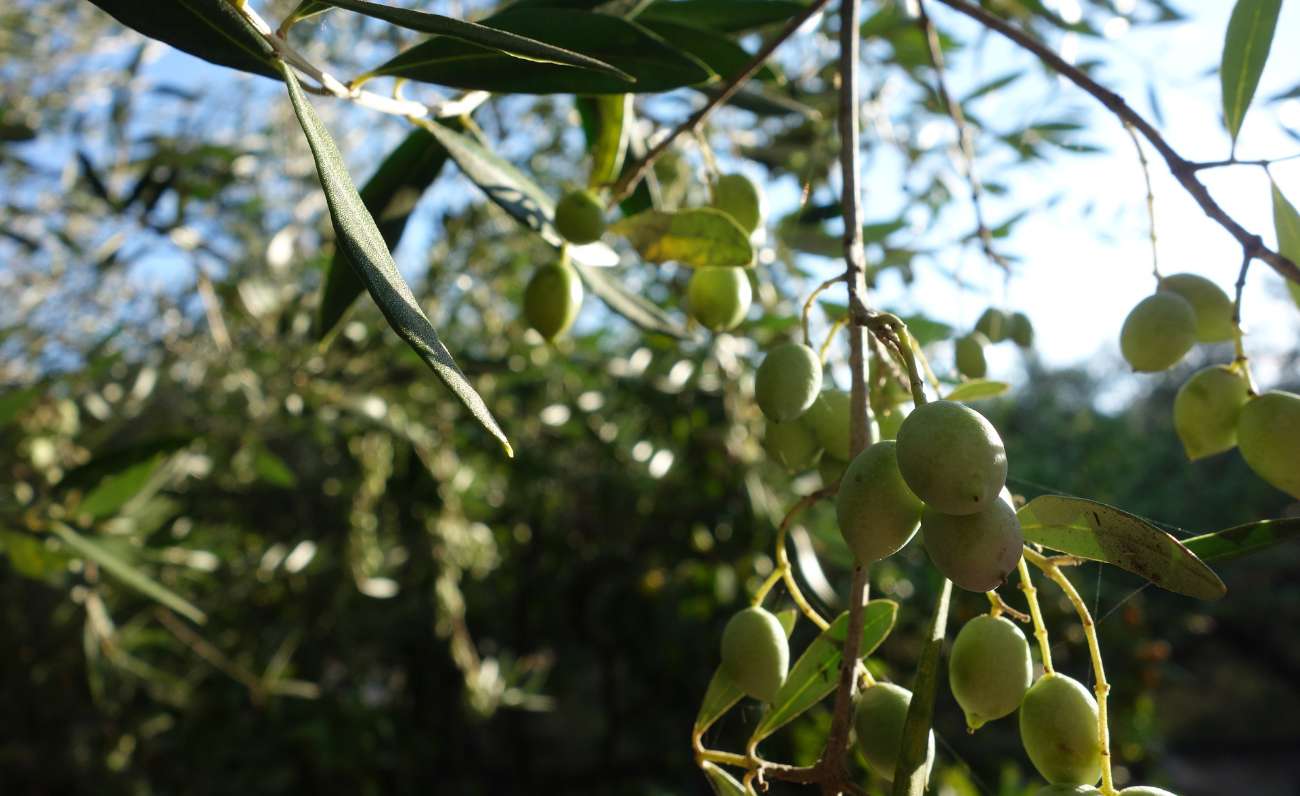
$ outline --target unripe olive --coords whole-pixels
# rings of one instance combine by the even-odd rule
[[[909,412],[900,406],[894,406],[887,410],[875,412],[875,418],[878,424],[879,438],[883,440],[892,440],[896,439],[898,431]]]
[[[762,221],[763,210],[760,192],[753,182],[747,177],[741,174],[726,174],[720,176],[713,187],[713,198],[712,205],[730,216],[748,233],[754,232]]]
[[[991,343],[999,343],[1007,338],[1009,331],[1009,317],[1001,310],[990,307],[979,317],[974,328],[983,334]]]
[[[525,289],[524,302],[524,314],[527,322],[547,340],[552,340],[570,328],[577,316],[583,300],[584,290],[580,279],[574,268],[565,261],[543,265],[535,271]]]
[[[1032,664],[1028,642],[1019,628],[1008,619],[985,614],[972,619],[964,625],[954,641],[949,663],[949,683],[952,694],[965,713],[968,729],[973,732],[987,722],[1009,715],[1018,708],[1032,681]]]
[[[1186,300],[1194,310],[1196,325],[1196,338],[1199,342],[1208,343],[1219,342],[1233,339],[1235,331],[1233,320],[1233,302],[1221,288],[1209,279],[1191,273],[1182,273],[1163,277],[1160,281],[1158,290],[1176,293]]]
[[[1137,304],[1124,321],[1120,337],[1121,351],[1125,359],[1136,372],[1156,372],[1166,370],[1178,362],[1192,347],[1196,340],[1196,317],[1191,304],[1176,293],[1164,291],[1147,297]]]
[[[983,378],[987,372],[987,365],[984,348],[991,342],[983,333],[976,331],[957,339],[955,345],[955,361],[958,372],[965,377],[973,379]]]
[[[1043,676],[1028,690],[1020,707],[1019,720],[1022,743],[1034,766],[1050,784],[1094,785],[1101,777],[1101,765],[1097,704],[1090,693],[1078,681],[1059,673],[1050,673]]]
[[[1119,792],[1119,796],[1176,796],[1176,794],[1163,789],[1151,786],[1134,786],[1125,789]]]
[[[1173,420],[1175,429],[1189,459],[1193,461],[1231,449],[1237,444],[1237,423],[1242,407],[1247,401],[1248,385],[1246,379],[1234,369],[1224,366],[1214,366],[1197,371],[1179,390],[1174,401]]]
[[[1036,792],[1034,796],[1096,796],[1102,792],[1092,786],[1080,785],[1049,785]]]
[[[829,455],[841,461],[847,461],[850,457],[850,425],[851,419],[850,402],[850,394],[846,391],[835,389],[823,390],[802,419],[811,428],[821,445]]]
[[[822,383],[822,367],[818,355],[808,346],[796,343],[786,343],[770,350],[756,373],[755,396],[761,410],[767,418],[781,422],[786,422],[796,419],[805,413],[817,398]]]
[[[765,428],[764,441],[765,449],[771,457],[791,472],[800,472],[810,467],[817,461],[822,449],[811,430],[805,424],[801,418],[783,423],[768,420]]]
[[[724,331],[734,328],[744,320],[752,301],[752,288],[744,268],[712,267],[695,269],[687,288],[687,300],[689,313],[700,324],[714,331]]]
[[[898,470],[895,452],[896,444],[892,441],[881,441],[867,447],[850,463],[843,476],[836,498],[836,511],[840,531],[859,564],[865,566],[890,556],[899,550],[911,539],[918,529],[923,505],[907,486]]]
[[[1007,461],[1003,444],[995,428],[982,415],[959,403],[940,400],[918,406],[902,423],[897,434],[897,455],[900,472],[913,492],[935,510],[956,515],[978,512],[996,501],[1007,475]]]
[[[1300,500],[1300,395],[1281,391],[1269,391],[1246,402],[1240,413],[1237,430],[1238,445],[1247,464],[1260,478]]]
[[[909,690],[891,683],[877,683],[861,691],[855,700],[854,725],[857,745],[864,757],[869,771],[882,778],[892,780],[895,774],[897,760],[901,750],[903,730],[912,694]],[[927,774],[932,765],[934,756],[934,736],[931,730],[925,766]]]
[[[934,566],[957,586],[974,592],[984,592],[997,588],[1017,565],[1022,554],[1023,537],[1020,525],[1009,497],[1004,490],[1004,497],[994,500],[988,508],[974,514],[958,515],[943,514],[928,505],[922,513],[921,530],[924,546]]]
[[[784,628],[773,614],[758,606],[753,606],[740,611],[730,619],[724,629],[721,643],[722,667],[725,674],[748,695],[765,702],[771,701],[784,681],[788,670],[789,650]]]
[[[576,190],[565,194],[557,204],[555,210],[554,222],[556,229],[567,241],[577,244],[587,244],[596,241],[603,235],[605,228],[604,214],[605,210],[599,198],[589,190]]]
[[[1021,312],[1016,312],[1009,317],[1009,336],[1018,347],[1025,348],[1032,347],[1034,339],[1034,329],[1028,316]]]

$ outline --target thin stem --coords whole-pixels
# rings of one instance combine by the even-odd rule
[[[1111,687],[1106,679],[1100,647],[1097,637],[1095,623],[1082,598],[1069,579],[1052,560],[1026,547],[1023,555],[1059,586],[1073,605],[1082,625],[1090,655],[1095,676],[1095,690],[1098,707],[1098,733],[1100,749],[1102,780],[1101,792],[1107,796],[1113,796],[1116,792],[1113,784],[1109,736],[1107,698]]]
[[[1195,171],[1234,166],[1249,166],[1267,169],[1273,164],[1292,160],[1300,158],[1300,152],[1292,155],[1269,159],[1244,160],[1233,158],[1223,160],[1189,163],[1190,168]]]
[[[846,274],[841,274],[825,281],[812,291],[804,301],[801,316],[802,331],[805,344],[811,347],[812,341],[809,326],[809,318],[814,301],[825,290],[846,279]]]
[[[1247,255],[1261,259],[1285,278],[1300,284],[1300,267],[1289,259],[1264,245],[1261,238],[1242,227],[1213,199],[1205,185],[1197,179],[1195,165],[1181,156],[1148,121],[1130,107],[1122,97],[1098,83],[1086,73],[1065,61],[1050,47],[1029,34],[967,0],[936,0],[941,3],[977,21],[985,27],[995,31],[1032,53],[1054,70],[1096,99],[1122,121],[1132,125],[1161,155],[1175,178],[1193,198],[1206,214],[1236,239]]]
[[[1149,222],[1149,236],[1151,248],[1152,272],[1158,284],[1162,278],[1159,269],[1154,195],[1148,160],[1132,125],[1125,121],[1124,128],[1134,145],[1144,178],[1146,194],[1146,204]]]
[[[783,572],[779,566],[772,571],[764,582],[751,598],[751,605],[756,607],[761,606],[767,595],[776,584],[782,580],[783,576]]]
[[[1018,622],[1027,623],[1031,621],[1031,617],[1006,603],[996,591],[989,591],[985,593],[990,603],[990,615],[997,617],[1005,613]]]
[[[790,596],[807,618],[821,630],[828,629],[829,623],[811,605],[803,594],[796,581],[786,547],[788,531],[794,520],[800,513],[820,500],[835,494],[838,488],[838,482],[806,495],[793,505],[782,520],[778,530],[775,548],[777,571],[781,573]]]
[[[818,351],[820,360],[824,366],[828,359],[830,348],[834,341],[836,334],[845,326],[847,322],[845,318],[839,318],[834,321]]]
[[[1245,333],[1242,324],[1242,306],[1244,289],[1252,259],[1249,255],[1243,255],[1243,261],[1235,285],[1232,320],[1233,324],[1233,338],[1235,350],[1235,357],[1233,365],[1246,380],[1248,389],[1253,395],[1255,387],[1249,365],[1249,359],[1245,350],[1244,341]]]
[[[1041,660],[1045,674],[1053,673],[1052,655],[1048,633],[1037,597],[1037,590],[1032,581],[1031,574],[1023,556],[1018,563],[1020,582],[1019,587],[1025,595],[1034,626],[1034,635],[1039,647]]]

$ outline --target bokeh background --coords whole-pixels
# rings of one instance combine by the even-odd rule
[[[396,257],[444,338],[511,437],[518,456],[508,462],[364,300],[325,345],[311,331],[330,239],[323,201],[282,85],[218,68],[138,36],[82,0],[15,0],[0,11],[0,625],[0,794],[451,793],[704,794],[689,748],[690,723],[715,665],[721,625],[770,570],[775,522],[820,476],[787,473],[765,457],[751,374],[763,348],[795,333],[803,294],[835,271],[836,227],[815,211],[835,202],[831,20],[816,19],[777,59],[803,115],[730,108],[658,173],[667,202],[704,203],[710,160],[765,184],[770,216],[750,319],[734,333],[682,341],[643,332],[590,298],[571,338],[548,347],[518,317],[524,281],[553,251],[516,227],[449,166],[417,205]],[[1171,373],[1133,378],[1114,343],[1125,312],[1153,287],[1142,176],[1124,130],[1021,53],[941,12],[952,87],[973,120],[998,248],[1014,262],[1010,278],[987,263],[971,239],[974,222],[916,30],[892,4],[866,3],[866,194],[873,301],[910,318],[941,378],[951,375],[951,338],[992,304],[1028,312],[1038,331],[1035,349],[995,348],[991,374],[1014,385],[1006,396],[978,404],[1007,440],[1013,492],[1084,495],[1150,518],[1179,536],[1298,512],[1292,500],[1253,477],[1235,451],[1188,465],[1169,421],[1174,391],[1195,368],[1231,358],[1230,349],[1202,347]],[[1101,620],[1119,780],[1162,784],[1188,796],[1300,794],[1299,547],[1290,544],[1221,567],[1229,597],[1200,604],[1092,565],[1070,573]],[[1191,159],[1227,158],[1214,72],[1230,3],[1025,2],[1021,21],[1125,94]],[[474,117],[490,142],[556,193],[585,179],[582,133],[571,97],[495,97]],[[957,706],[939,689],[937,793],[1023,796],[1037,784],[1010,719],[967,736]],[[1272,60],[1237,149],[1242,158],[1280,158],[1300,151],[1298,8],[1285,7]],[[1240,262],[1235,247],[1154,164],[1161,267],[1204,274],[1228,288]],[[900,623],[871,662],[882,676],[908,683],[938,583],[916,544],[872,572],[872,592],[901,602]],[[1266,387],[1300,388],[1300,315],[1275,274],[1254,269],[1245,302],[1255,374]],[[295,44],[346,76],[381,60],[412,37],[335,10],[294,30]],[[801,580],[820,609],[841,611],[850,562],[827,505],[806,513],[792,534]],[[407,132],[402,121],[316,99],[359,182]],[[133,590],[42,530],[63,521],[204,610],[201,626]],[[1271,237],[1267,175],[1245,167],[1206,173],[1215,195],[1248,227]],[[1058,668],[1086,681],[1087,654],[1068,605],[1044,584]],[[806,764],[817,754],[830,716],[818,708],[765,744],[767,757]],[[678,313],[688,271],[628,263],[617,274],[631,288]],[[685,90],[641,102],[642,135],[683,118],[700,96]],[[746,703],[709,732],[710,746],[740,749],[759,708]],[[1280,188],[1300,198],[1300,160],[1272,167]],[[434,1],[410,6],[474,17],[485,5]],[[952,626],[986,609],[982,596],[960,595]],[[812,318],[818,336],[828,329],[832,306]],[[294,4],[259,3],[276,20]],[[739,39],[752,51],[769,29]]]

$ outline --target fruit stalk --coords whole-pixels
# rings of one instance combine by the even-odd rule
[[[1034,628],[1034,635],[1039,647],[1041,660],[1044,672],[1049,674],[1054,672],[1048,632],[1041,611],[1037,596],[1037,589],[1033,584],[1030,571],[1023,555],[1018,564],[1020,583],[1019,588],[1024,592],[1029,608]]]

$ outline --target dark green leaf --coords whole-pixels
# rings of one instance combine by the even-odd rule
[[[88,515],[96,519],[108,516],[114,513],[143,489],[151,477],[164,460],[164,456],[159,454],[150,458],[133,463],[121,470],[107,475],[87,494],[77,509],[78,513]]]
[[[37,398],[41,395],[42,390],[38,385],[30,387],[10,390],[0,395],[0,429],[11,422]]]
[[[673,22],[661,21],[644,21],[643,26],[676,47],[696,57],[724,79],[730,79],[743,71],[754,58],[751,54],[730,38],[712,31]],[[765,64],[755,75],[756,79],[768,81],[776,79],[776,73]]]
[[[643,21],[663,21],[689,25],[700,29],[725,33],[735,33],[785,21],[806,10],[806,4],[790,0],[658,0],[647,7],[637,19]]]
[[[215,64],[274,78],[279,77],[270,45],[241,17],[228,0],[168,0],[164,2],[140,2],[136,0],[90,0],[122,23],[141,33]]]
[[[4,530],[0,530],[0,550],[8,559],[10,567],[19,574],[27,578],[44,582],[52,580],[59,572],[66,571],[67,557],[45,545],[44,539],[26,533]]]
[[[1224,122],[1234,142],[1250,105],[1269,54],[1282,0],[1237,0],[1227,28],[1220,69]]]
[[[286,69],[283,73],[293,106],[310,146],[335,229],[337,244],[354,267],[391,326],[417,353],[480,423],[502,443],[508,455],[514,455],[509,442],[481,398],[469,383],[443,344],[397,268],[379,230],[357,192],[335,143],[315,112],[291,71]]]
[[[1009,85],[1017,80],[1026,73],[1022,70],[1006,74],[982,84],[965,95],[960,101],[963,105],[974,100],[997,91]]]
[[[720,666],[715,672],[708,686],[695,720],[693,731],[696,736],[702,735],[712,724],[738,702],[744,695],[742,690],[723,674]],[[785,609],[775,614],[784,629],[788,638],[793,631],[798,615],[794,609]]]
[[[782,92],[762,83],[746,83],[725,102],[729,105],[762,116],[780,117],[789,116],[800,116],[806,119],[820,119],[822,114],[814,108],[792,99]],[[707,97],[714,98],[723,90],[717,86],[705,86],[698,89]]]
[[[965,382],[954,388],[945,396],[945,400],[970,402],[999,396],[1005,394],[1009,389],[1009,384],[997,381],[979,379]]]
[[[593,188],[613,183],[622,171],[632,125],[632,95],[624,94],[577,98],[577,105],[582,120],[592,164],[588,185]]]
[[[1142,518],[1101,503],[1086,499],[1044,494],[1017,511],[1025,540],[1074,556],[1108,563],[1143,577],[1162,588],[1199,599],[1214,600],[1222,597],[1227,590],[1219,577],[1182,543]]]
[[[700,765],[709,782],[715,796],[746,796],[746,791],[742,784],[721,768],[709,761],[705,761]]]
[[[945,638],[952,584],[945,579],[933,616],[929,636],[922,650],[912,688],[912,696],[903,730],[903,736],[893,784],[893,796],[924,796],[929,770],[926,764],[933,717],[935,695],[939,678],[940,658]]]
[[[543,63],[523,63],[496,50],[445,37],[435,37],[403,53],[372,71],[371,75],[390,75],[467,89],[479,89],[502,93],[548,94],[553,93],[597,94],[664,91],[708,81],[714,75],[705,65],[636,24],[613,16],[566,9],[513,8],[484,20],[490,26],[578,52],[614,66],[634,78],[634,83],[607,73]]]
[[[1279,253],[1286,257],[1294,263],[1300,266],[1300,213],[1281,192],[1277,185],[1272,183],[1272,198],[1274,221]],[[1287,279],[1286,284],[1295,305],[1300,309],[1300,283]]]
[[[573,261],[573,265],[590,291],[599,298],[612,310],[646,331],[662,333],[679,339],[689,339],[693,336],[677,321],[659,306],[639,293],[627,289],[616,278],[613,272],[600,268],[595,268]]]
[[[1300,538],[1300,518],[1289,518],[1250,523],[1184,540],[1185,546],[1203,561],[1229,560],[1264,550],[1273,546]]]
[[[612,232],[625,236],[642,257],[650,262],[659,263],[673,261],[691,267],[748,267],[754,264],[754,250],[748,235],[728,214],[713,208],[690,208],[673,212],[649,210],[621,220],[610,227]]]
[[[281,458],[265,448],[259,448],[254,455],[253,464],[254,471],[262,481],[274,486],[286,489],[293,489],[297,483],[297,479],[293,472]]]

